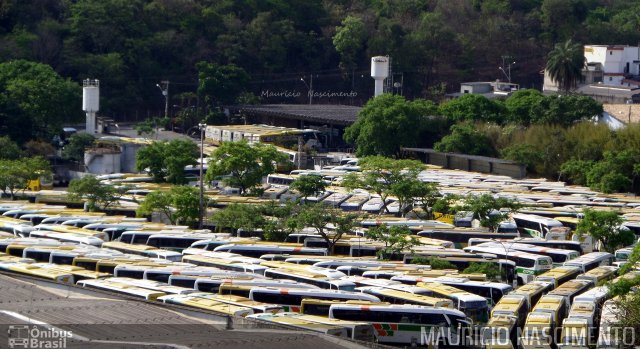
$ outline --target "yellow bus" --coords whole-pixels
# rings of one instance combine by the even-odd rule
[[[600,266],[587,272],[582,274],[577,277],[578,280],[587,280],[591,281],[595,286],[605,281],[608,281],[614,278],[617,274],[618,268],[614,266]]]
[[[553,333],[555,326],[553,314],[547,313],[533,312],[528,314],[521,338],[521,345],[523,349],[551,349],[554,342],[553,337]]]
[[[387,302],[393,304],[409,304],[431,306],[449,308],[454,309],[453,301],[451,299],[431,297],[421,294],[414,293],[382,287],[361,287],[356,290],[368,294],[378,297],[383,302]]]
[[[2,262],[0,265],[0,270],[3,270],[33,277],[42,278],[65,284],[73,284],[74,278],[72,274],[66,271],[57,270],[51,269],[28,263],[12,262]]]
[[[565,297],[558,295],[553,295],[547,294],[541,298],[534,308],[533,307],[532,313],[542,313],[551,315],[554,326],[561,324],[563,319],[567,316],[568,310],[568,305],[567,300]]]
[[[220,301],[203,297],[196,294],[181,295],[175,294],[170,295],[164,295],[158,298],[158,301],[169,304],[174,304],[187,306],[232,316],[242,316],[242,317],[253,314],[253,310],[248,307],[222,303]]]
[[[509,294],[502,297],[496,304],[491,311],[491,318],[502,316],[513,317],[516,321],[516,325],[519,327],[523,327],[526,320],[526,316],[529,311],[527,299],[525,295]]]
[[[566,300],[567,304],[571,304],[576,296],[594,287],[594,284],[589,280],[572,280],[562,284],[557,288],[549,292],[547,295],[552,295],[561,296],[567,299]]]
[[[347,328],[341,325],[329,324],[314,322],[304,319],[295,317],[279,316],[281,314],[270,314],[264,313],[262,314],[256,314],[247,316],[247,317],[264,321],[288,325],[300,329],[345,338],[349,338],[349,332]]]
[[[464,291],[454,287],[434,282],[419,282],[416,286],[424,288],[429,291],[429,295],[433,297],[440,297],[450,299],[454,302],[456,308],[464,313],[476,323],[487,323],[489,316],[488,302],[484,297]]]
[[[77,284],[82,287],[115,293],[140,298],[149,301],[156,301],[160,297],[167,295],[163,292],[151,290],[140,287],[129,285],[119,282],[107,280],[106,279],[92,280],[87,279],[78,281]]]
[[[540,283],[535,281],[524,285],[513,291],[508,295],[523,295],[527,301],[527,308],[532,309],[537,304],[540,299],[549,289],[549,283]]]
[[[547,282],[553,284],[553,289],[566,282],[574,279],[580,275],[581,271],[579,267],[559,266],[561,267],[556,267],[542,274],[538,275],[535,279],[535,281]]]
[[[350,300],[344,301],[325,299],[303,298],[300,308],[300,313],[310,315],[314,315],[326,317],[329,315],[329,309],[331,305],[336,304],[345,304],[368,305],[391,305],[387,302],[375,302],[360,300]]]
[[[110,241],[102,244],[102,248],[107,248],[122,252],[122,253],[138,255],[150,258],[164,259],[169,261],[178,262],[182,259],[182,254],[174,251],[163,250],[152,246],[142,245],[129,244],[117,241]]]

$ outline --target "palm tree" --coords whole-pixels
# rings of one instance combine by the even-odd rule
[[[550,76],[551,80],[557,83],[561,91],[567,92],[576,87],[578,81],[582,80],[582,70],[586,64],[586,59],[584,55],[582,45],[572,42],[572,39],[565,42],[556,44],[553,50],[549,53],[546,68]]]

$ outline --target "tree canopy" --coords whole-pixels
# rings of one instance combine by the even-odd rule
[[[274,146],[260,143],[250,145],[244,140],[237,142],[226,142],[220,145],[210,156],[206,175],[206,179],[209,183],[217,178],[215,177],[222,177],[223,184],[234,187],[239,188],[241,194],[245,194],[249,190],[255,187],[261,183],[263,177],[274,172],[277,163],[283,163],[289,161],[288,157],[283,153],[279,152]]]
[[[200,198],[197,188],[186,186],[172,186],[169,191],[154,191],[146,195],[144,200],[140,205],[136,212],[137,215],[142,216],[151,215],[156,212],[163,214],[168,219],[171,224],[183,224],[195,227],[198,221],[200,210]]]
[[[435,106],[430,102],[422,100],[408,101],[403,97],[396,95],[384,94],[368,101],[360,112],[355,123],[345,129],[344,139],[356,145],[356,154],[360,156],[373,155],[398,156],[400,152],[400,147],[416,146],[418,137],[425,123],[426,118],[435,112]]]
[[[138,170],[145,170],[158,181],[165,181],[176,184],[186,184],[186,179],[184,170],[186,165],[196,165],[199,154],[198,146],[192,140],[179,139],[175,139],[170,141],[157,141],[140,149],[136,155],[136,166]]]
[[[74,179],[69,183],[68,194],[69,199],[73,201],[85,201],[87,210],[90,211],[96,211],[100,209],[106,210],[111,205],[117,202],[123,192],[125,191],[109,184],[103,184],[99,179],[92,175],[88,175],[78,179]]]
[[[582,70],[586,64],[586,58],[584,55],[583,47],[578,43],[574,43],[571,39],[564,42],[556,44],[551,52],[549,53],[546,68],[551,79],[558,84],[560,90],[567,92],[573,89],[582,78]]]
[[[622,227],[623,219],[616,211],[599,211],[588,209],[583,211],[584,217],[578,224],[576,230],[577,234],[582,235],[590,235],[595,241],[599,242],[600,249],[611,253],[615,252],[616,249],[630,245],[635,242],[635,234],[630,230]]]

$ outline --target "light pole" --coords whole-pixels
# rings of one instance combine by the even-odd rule
[[[509,248],[506,247],[502,241],[495,239],[490,239],[491,241],[499,243],[503,248],[505,251],[505,259],[508,260],[508,258]],[[499,262],[499,271],[501,279],[502,279],[503,276],[502,271],[502,263]],[[513,242],[509,245],[511,246],[513,243]]]
[[[303,77],[299,79],[305,84],[305,85],[308,89],[309,101],[310,106],[312,104],[313,94],[313,74],[311,74],[310,77],[310,84],[307,84]]]
[[[515,61],[508,63],[507,67],[507,71],[505,71],[504,67],[504,56],[503,59],[503,66],[501,66],[497,68],[502,71],[505,76],[506,77],[507,77],[509,83],[511,83],[511,66],[516,63]]]
[[[199,228],[201,229],[203,228],[204,208],[204,198],[203,175],[203,165],[204,167],[203,159],[204,133],[206,128],[206,124],[200,123],[199,122],[198,127],[200,131],[200,159],[199,182]]]
[[[168,97],[169,85],[169,81],[168,80],[164,80],[160,82],[164,85],[156,84],[156,85],[161,91],[165,99],[165,110],[164,114],[165,118],[168,118],[169,99]]]

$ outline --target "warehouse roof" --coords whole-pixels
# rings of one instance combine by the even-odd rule
[[[362,108],[360,107],[341,105],[311,105],[289,104],[267,104],[263,105],[245,105],[228,107],[231,112],[242,112],[246,114],[259,116],[263,115],[274,116],[291,119],[347,126],[353,124],[357,118],[358,114]]]

